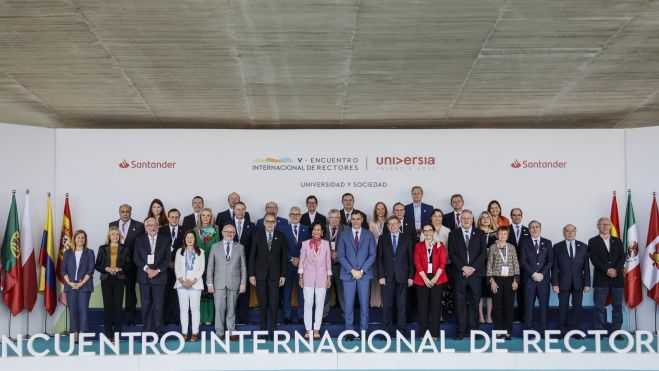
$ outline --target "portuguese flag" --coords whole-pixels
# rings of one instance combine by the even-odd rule
[[[20,237],[18,217],[15,194],[12,197],[12,201],[9,214],[1,250],[2,262],[3,300],[14,317],[23,310],[24,306],[23,300],[22,279],[22,268],[20,252]]]

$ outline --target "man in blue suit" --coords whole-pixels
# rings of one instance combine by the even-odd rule
[[[558,243],[553,247],[553,260],[551,280],[554,292],[558,294],[559,298],[559,321],[560,329],[563,334],[573,329],[580,330],[581,324],[581,312],[583,293],[589,291],[590,283],[590,268],[588,252],[588,246],[584,243],[576,240],[576,227],[571,224],[567,224],[563,229],[563,233],[565,240]],[[573,322],[572,327],[568,327],[568,306],[571,295],[573,310],[572,314]]]
[[[292,307],[291,303],[293,286],[296,288],[297,296],[297,315],[296,323],[301,323],[303,319],[304,301],[303,294],[303,290],[298,283],[298,267],[302,242],[310,238],[307,226],[300,224],[301,214],[300,208],[295,206],[290,208],[289,215],[290,222],[287,226],[283,227],[283,231],[286,237],[287,245],[288,260],[286,276],[286,282],[283,289],[283,304],[284,324],[290,324],[292,317]]]
[[[141,308],[143,316],[144,331],[148,333],[152,331],[161,334],[163,330],[162,325],[165,287],[167,282],[167,269],[170,258],[170,254],[171,238],[167,235],[158,235],[158,223],[155,218],[150,217],[145,220],[144,225],[147,233],[139,236],[135,239],[134,254],[134,262],[137,268],[137,281],[139,285],[141,301]]]
[[[272,214],[276,215],[277,221],[275,229],[283,233],[283,228],[288,224],[287,220],[278,216],[278,207],[277,203],[273,201],[266,202],[265,209],[266,214]],[[258,219],[256,225],[257,231],[264,231],[265,229],[264,222],[264,218]]]
[[[525,325],[529,330],[533,325],[533,309],[536,297],[538,298],[541,320],[541,324],[539,330],[543,331],[547,329],[547,316],[549,301],[550,279],[550,273],[553,261],[553,250],[551,241],[541,237],[541,223],[535,220],[529,223],[530,238],[522,240],[519,247],[521,258],[519,262],[522,269],[522,282],[524,282],[525,298]]]
[[[433,206],[426,204],[422,202],[423,192],[422,186],[416,186],[412,187],[411,192],[412,200],[413,202],[405,206],[405,223],[409,223],[409,225],[413,225],[418,236],[420,232],[421,226],[431,222],[431,218]]]
[[[361,213],[351,213],[351,228],[346,230],[340,235],[337,251],[338,258],[341,265],[341,272],[340,277],[343,282],[343,287],[345,310],[345,330],[354,330],[353,323],[355,294],[358,295],[360,306],[360,329],[366,331],[368,327],[369,317],[370,283],[372,276],[372,266],[376,260],[376,248],[374,238],[371,232],[362,227],[363,218]],[[346,340],[354,340],[355,336],[347,335]]]

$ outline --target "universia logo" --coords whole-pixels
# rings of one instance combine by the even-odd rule
[[[379,165],[434,165],[436,164],[436,158],[433,156],[407,156],[403,157],[395,156],[376,156],[376,164]]]

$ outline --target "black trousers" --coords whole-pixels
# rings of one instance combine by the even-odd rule
[[[426,331],[430,330],[431,336],[438,337],[442,307],[441,297],[442,299],[443,284],[439,285],[436,285],[431,288],[424,286],[415,285],[416,290],[418,313],[419,332],[418,337],[420,338],[425,335]],[[430,322],[430,328],[427,327]]]
[[[165,300],[163,314],[163,323],[168,324],[168,323],[179,324],[180,320],[180,312],[179,308],[178,295],[176,289],[173,288],[177,277],[176,277],[174,268],[168,268],[167,285],[166,284]]]
[[[137,271],[135,267],[131,267],[125,271],[125,302],[126,322],[135,322],[136,307],[137,301],[136,289],[137,281]]]
[[[152,332],[161,333],[163,329],[162,322],[162,310],[164,302],[165,285],[161,284],[157,285],[147,284],[140,284],[141,308],[143,316],[143,321],[144,325],[143,330],[145,332]]]
[[[103,301],[104,332],[108,337],[112,339],[115,332],[122,332],[122,305],[124,293],[125,281],[126,280],[117,278],[116,276],[109,275],[106,279],[101,281],[101,285]]]
[[[260,314],[260,330],[266,330],[270,331],[270,336],[273,336],[273,333],[276,327],[279,303],[279,282],[271,280],[257,280],[256,288]]]
[[[577,290],[572,287],[568,290],[560,290],[558,295],[559,299],[559,323],[561,331],[566,332],[574,329],[579,330],[581,327],[581,320],[582,316],[581,313],[583,294],[583,290]],[[570,296],[572,296],[572,316],[573,321],[572,326],[569,326],[568,321],[568,309]]]
[[[246,324],[249,320],[248,315],[249,307],[250,291],[252,286],[248,283],[246,287],[246,291],[238,296],[236,307],[236,312],[237,322]]]
[[[455,311],[457,315],[457,332],[462,333],[474,329],[478,329],[479,324],[478,319],[478,306],[481,295],[482,277],[473,275],[467,278],[464,277],[454,278],[455,302],[456,306]]]
[[[406,327],[406,316],[407,294],[407,284],[401,284],[396,282],[392,282],[381,286],[382,290],[383,320],[383,324],[386,331],[393,331],[393,323],[394,307],[395,307],[397,318],[396,328],[403,331]]]
[[[497,330],[505,330],[510,335],[512,334],[513,314],[514,293],[512,289],[512,285],[514,281],[514,277],[510,276],[506,277],[501,277],[497,276],[493,278],[498,287],[497,292],[492,294],[494,329]]]

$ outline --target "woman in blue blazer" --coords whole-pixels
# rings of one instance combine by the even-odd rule
[[[61,273],[64,279],[65,283],[64,289],[71,317],[70,331],[74,337],[74,342],[78,343],[78,333],[87,331],[87,325],[88,311],[90,296],[93,291],[93,276],[95,268],[95,262],[93,250],[87,248],[87,236],[86,232],[82,230],[78,230],[73,234],[74,247],[69,249],[64,253]]]

